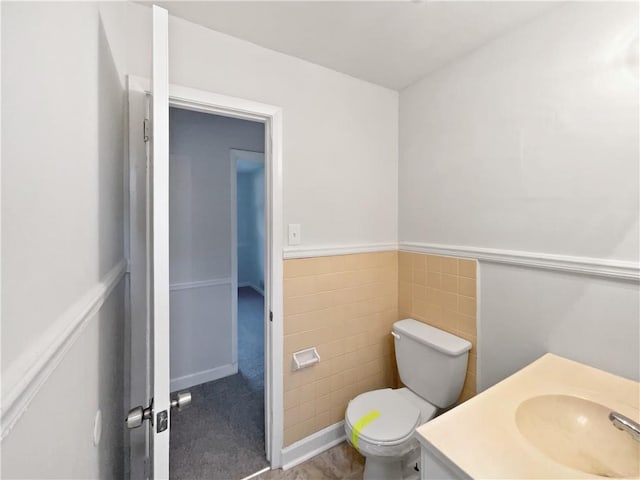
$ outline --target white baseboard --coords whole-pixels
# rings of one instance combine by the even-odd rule
[[[263,296],[264,296],[264,290],[261,288],[249,282],[243,282],[238,284],[238,288],[248,287],[251,288],[258,293]]]
[[[170,384],[170,388],[171,392],[189,388],[193,386],[212,381],[232,375],[236,374],[238,371],[238,363],[233,363],[191,374],[171,379]]]
[[[313,434],[298,441],[282,450],[282,465],[283,470],[289,469],[315,456],[344,441],[346,437],[344,427],[344,421],[340,421]]]

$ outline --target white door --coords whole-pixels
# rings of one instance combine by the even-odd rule
[[[151,135],[152,139],[151,152],[151,242],[151,328],[152,364],[151,389],[153,396],[153,421],[151,438],[153,446],[151,450],[154,479],[169,479],[169,444],[171,407],[170,402],[170,387],[169,260],[169,90],[168,71],[168,14],[166,10],[153,5],[152,99]]]
[[[144,404],[131,409],[127,418],[127,426],[132,429],[130,440],[132,478],[169,479],[169,444],[171,405],[169,386],[169,221],[168,198],[169,176],[168,15],[166,10],[155,6],[152,11],[153,23],[153,70],[149,96],[129,78],[130,142],[129,159],[131,163],[130,187],[131,215],[131,339],[131,401]],[[146,118],[143,138],[139,122],[143,114]],[[180,403],[187,403],[190,399],[183,396]]]
[[[130,382],[131,405],[143,404],[131,410],[127,420],[129,427],[134,429],[130,438],[130,478],[164,479],[169,477],[169,435],[172,404],[179,408],[190,403],[190,396],[182,394],[170,399],[170,350],[169,159],[168,12],[154,5],[152,12],[153,20],[153,82],[129,76],[129,128],[130,270],[131,354],[129,360],[131,373]],[[270,319],[265,330],[266,341],[265,356],[266,373],[265,384],[266,443],[267,457],[275,468],[281,466],[283,396],[282,391],[282,264],[281,131],[282,115],[281,108],[173,85],[172,90],[173,104],[216,113],[234,111],[242,118],[265,119],[269,169],[265,168],[267,195],[265,214],[269,215],[265,234],[268,254],[265,259],[265,307]],[[140,122],[146,113],[150,127],[143,130]]]

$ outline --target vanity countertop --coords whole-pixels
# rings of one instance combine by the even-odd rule
[[[443,456],[472,478],[484,479],[495,478],[603,478],[567,466],[552,459],[535,446],[523,435],[516,419],[519,407],[527,400],[545,395],[576,397],[603,405],[639,422],[640,384],[636,382],[551,354],[546,354],[528,366],[464,403],[418,428],[418,437],[424,448],[439,456]],[[634,462],[639,462],[640,443],[637,450],[633,447]],[[589,419],[578,416],[578,422],[589,423]]]

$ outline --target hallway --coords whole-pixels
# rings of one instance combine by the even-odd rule
[[[239,372],[234,375],[191,388],[192,406],[171,419],[170,475],[172,479],[181,480],[211,479],[238,480],[269,465],[265,458],[264,441],[264,297],[249,287],[238,288],[238,356]]]

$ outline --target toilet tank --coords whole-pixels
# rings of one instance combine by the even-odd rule
[[[468,353],[472,346],[470,342],[461,338],[413,319],[404,319],[393,324],[393,331],[396,360],[400,378],[403,384],[415,393],[437,407],[444,408],[451,406],[458,398],[462,390],[465,378],[468,359]]]

